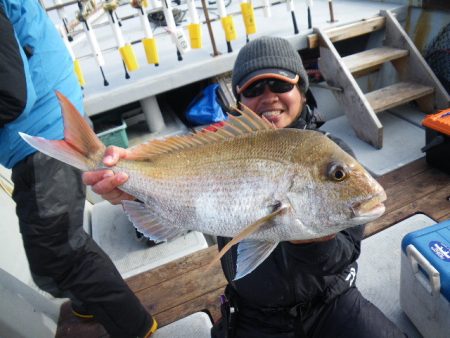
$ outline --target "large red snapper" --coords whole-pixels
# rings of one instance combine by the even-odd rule
[[[231,243],[240,241],[236,279],[244,276],[255,269],[273,250],[280,241],[313,239],[336,233],[346,228],[374,220],[384,213],[385,191],[356,160],[320,132],[294,129],[276,129],[253,113],[248,111],[238,118],[232,118],[216,131],[206,131],[192,135],[172,137],[164,140],[156,140],[131,148],[131,154],[111,169],[115,172],[126,172],[130,179],[120,188],[143,202],[122,201],[124,209],[137,229],[152,240],[161,241],[173,238],[186,230],[195,230],[218,236],[236,237]],[[65,141],[53,141],[21,134],[29,144],[46,154],[83,170],[93,170],[104,167],[102,163],[105,147],[69,101],[62,94],[57,93],[62,106],[65,129]]]

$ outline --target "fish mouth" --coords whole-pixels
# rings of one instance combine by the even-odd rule
[[[352,204],[351,209],[354,216],[352,220],[358,223],[368,222],[373,220],[381,216],[385,211],[385,207],[384,203],[386,199],[386,195],[384,190],[376,195],[370,197],[364,201],[360,202],[356,202]]]

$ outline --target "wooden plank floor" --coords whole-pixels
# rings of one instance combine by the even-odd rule
[[[203,250],[128,279],[127,282],[141,301],[157,319],[162,326],[199,311],[206,311],[214,321],[220,317],[219,298],[226,283],[219,264],[207,271],[206,267],[217,252],[217,247],[213,246]],[[423,213],[438,222],[450,219],[450,175],[446,174],[441,171],[430,167],[423,158],[377,179],[385,189],[388,197],[386,203],[386,212],[382,217],[366,226],[366,237],[382,230],[416,213]],[[93,323],[86,323],[74,317],[70,312],[70,307],[67,303],[62,306],[56,337],[65,338],[83,337],[87,338],[108,337],[100,325]]]
[[[425,214],[437,222],[450,219],[450,175],[431,167],[426,162],[424,157],[410,164],[382,176],[377,179],[384,188],[387,194],[386,211],[384,215],[375,221],[366,225],[366,237],[376,233],[414,214],[421,213]]]

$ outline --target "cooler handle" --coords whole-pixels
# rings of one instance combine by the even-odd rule
[[[409,259],[414,273],[421,284],[427,289],[431,292],[432,296],[439,297],[441,284],[440,279],[440,273],[412,244],[409,244],[406,249],[406,252]],[[423,275],[419,271],[419,265],[426,272],[428,276],[428,284]]]

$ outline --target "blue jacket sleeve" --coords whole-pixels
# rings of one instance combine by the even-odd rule
[[[35,102],[36,96],[29,72],[27,59],[17,39],[13,25],[6,14],[5,1],[0,1],[0,39],[1,43],[0,54],[0,128],[19,117],[22,114],[26,114],[31,108]]]

